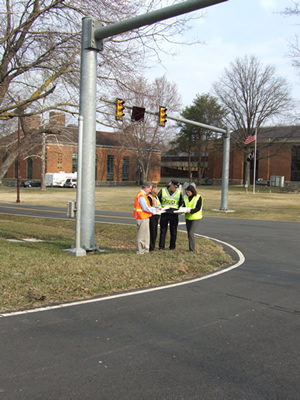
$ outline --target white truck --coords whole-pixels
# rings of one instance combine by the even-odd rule
[[[70,173],[60,172],[58,173],[46,173],[45,176],[45,182],[46,186],[55,187],[64,187],[64,185],[67,179],[77,179],[77,172],[73,173]]]

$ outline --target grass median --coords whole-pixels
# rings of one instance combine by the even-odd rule
[[[143,256],[135,255],[136,226],[132,226],[105,224],[95,224],[95,243],[99,244],[101,251],[82,257],[70,257],[67,251],[74,243],[74,221],[57,220],[23,217],[1,214],[0,219],[0,257],[1,261],[0,272],[1,281],[0,308],[1,312],[19,309],[28,309],[51,304],[89,298],[96,296],[179,281],[201,275],[216,270],[231,262],[230,257],[226,254],[221,246],[203,238],[196,238],[197,254],[188,252],[188,243],[186,233],[178,232],[177,247],[175,252],[166,251],[153,252]]]

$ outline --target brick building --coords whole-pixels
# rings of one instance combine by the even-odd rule
[[[258,133],[257,148],[256,180],[270,181],[271,175],[284,176],[284,181],[300,184],[300,126],[290,126],[288,127],[279,127],[261,128]],[[109,132],[96,132],[95,177],[96,185],[134,184],[142,180],[138,166],[134,150],[122,145],[118,134]],[[78,128],[70,126],[65,127],[65,114],[52,112],[50,116],[50,123],[62,128],[59,140],[53,135],[47,135],[45,150],[45,172],[77,172],[77,142]],[[176,178],[186,182],[189,178],[187,153],[172,154],[155,152],[148,179],[157,182],[165,182],[172,178]],[[223,143],[221,139],[210,142],[207,149],[202,156],[202,167],[204,171],[202,183],[208,182],[217,185],[221,183],[222,175]],[[231,185],[241,185],[245,183],[245,150],[249,155],[254,149],[254,143],[247,146],[242,146],[237,141],[237,136],[232,132],[231,141],[229,179]],[[21,161],[20,166],[21,179],[41,179],[41,158],[35,155],[41,154],[41,137],[38,137]],[[2,183],[15,185],[17,176],[17,160],[9,169]],[[0,167],[7,155],[5,149],[5,141],[16,141],[17,133],[3,138],[0,142]],[[193,178],[197,177],[197,164],[193,157],[191,161]],[[254,159],[250,163],[250,183],[253,184]],[[40,123],[40,117],[34,117],[31,121],[32,127],[38,127]]]
[[[134,184],[141,181],[140,169],[138,165],[134,150],[121,143],[119,134],[111,132],[102,132],[96,131],[95,175],[96,185]],[[45,136],[45,173],[63,172],[77,172],[77,148],[78,128],[73,126],[65,126],[65,114],[52,112],[50,115],[50,124],[55,125],[61,128],[61,132],[59,136],[49,135]],[[42,153],[42,137],[40,136],[35,138],[30,148],[20,161],[20,174],[21,180],[30,179],[41,179],[42,161],[40,156]],[[153,159],[149,173],[148,179],[154,182],[160,182],[160,175],[161,153],[157,150],[153,155]],[[15,185],[17,176],[17,159],[9,169],[3,181],[4,184]],[[8,137],[2,138],[0,145],[1,153],[0,166],[7,156],[5,148],[5,142],[9,141],[16,140],[17,132]],[[30,119],[32,128],[39,126],[40,122],[40,117],[36,116]]]
[[[290,126],[288,127],[277,127],[261,128],[258,133],[257,147],[256,180],[260,179],[264,181],[270,181],[271,176],[284,176],[284,181],[289,182],[300,183],[300,126]],[[223,149],[223,141],[221,139],[210,143],[207,150],[202,157],[202,166],[204,173],[202,182],[209,182],[217,185],[221,183],[222,175]],[[230,156],[229,179],[231,185],[241,185],[245,183],[245,155],[249,154],[254,151],[254,143],[244,146],[237,142],[237,136],[232,132],[231,139]],[[167,153],[162,153],[162,180],[167,180],[171,177],[176,177],[182,180],[188,180],[188,158],[186,153],[171,155]],[[193,178],[195,179],[197,175],[197,164],[193,157],[191,161]],[[253,184],[254,168],[254,160],[250,160],[250,183]]]

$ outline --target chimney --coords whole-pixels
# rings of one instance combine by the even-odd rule
[[[63,113],[51,111],[49,117],[49,121],[50,125],[52,125],[64,127],[65,125],[65,114]]]
[[[26,117],[26,124],[31,128],[38,128],[40,126],[41,122],[41,117],[38,115],[34,115],[32,116]]]

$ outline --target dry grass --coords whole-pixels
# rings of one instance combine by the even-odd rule
[[[128,290],[185,279],[200,275],[219,268],[230,263],[230,258],[226,255],[221,247],[205,239],[197,239],[197,254],[192,254],[186,251],[188,247],[186,234],[179,232],[176,251],[170,259],[169,251],[152,253],[138,258],[135,253],[136,228],[131,226],[95,224],[95,242],[105,251],[84,257],[70,257],[64,250],[71,247],[74,242],[74,222],[0,215],[0,274],[1,282],[0,311],[27,308],[31,308],[43,305],[62,302],[120,291]],[[229,209],[234,212],[218,212],[221,201],[221,188],[202,187],[197,190],[204,196],[204,216],[215,216],[227,218],[239,218],[294,221],[300,221],[300,213],[299,194],[289,193],[281,193],[278,189],[262,188],[254,194],[241,188],[229,188]],[[95,205],[98,210],[132,211],[134,198],[139,188],[135,187],[96,188]],[[76,200],[76,189],[54,189],[43,191],[36,189],[21,189],[21,204],[66,207],[67,200]],[[16,189],[0,188],[0,203],[16,203]],[[21,239],[30,237],[41,239],[41,243],[21,242],[10,242],[6,239]]]
[[[223,213],[217,212],[221,204],[221,189],[212,187],[199,187],[198,192],[202,194],[204,198],[204,216],[215,216],[227,218],[235,218],[258,219],[271,220],[300,221],[300,195],[296,193],[282,193],[276,188],[257,188],[255,195],[249,190],[248,194],[243,188],[229,188],[228,204],[229,210],[234,212]],[[118,187],[106,188],[96,188],[95,201],[95,208],[99,210],[109,210],[132,211],[134,199],[139,188],[135,187]],[[36,189],[21,189],[21,202],[24,204],[57,206],[66,207],[67,200],[76,200],[76,190],[72,189],[50,189],[43,191]],[[0,202],[16,203],[16,189],[0,189]]]
[[[0,272],[1,285],[0,298],[0,311],[34,308],[40,306],[86,298],[121,291],[130,290],[143,287],[160,285],[164,283],[178,281],[201,275],[231,263],[230,257],[226,254],[221,246],[203,238],[196,238],[197,254],[188,252],[187,234],[178,232],[177,248],[170,257],[170,250],[155,252],[142,256],[137,256],[135,252],[136,226],[101,224],[95,224],[95,243],[99,244],[101,251],[84,257],[70,257],[65,250],[71,247],[74,242],[74,222],[70,221],[11,216],[2,214],[0,218],[0,257],[1,261]],[[8,239],[21,240],[28,238],[38,239],[42,242],[8,241]]]

